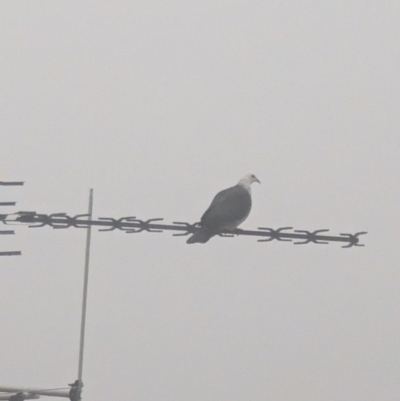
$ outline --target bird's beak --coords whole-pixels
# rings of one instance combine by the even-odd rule
[[[259,183],[260,185],[261,183],[257,177],[255,177],[255,182]]]

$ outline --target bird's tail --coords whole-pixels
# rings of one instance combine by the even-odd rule
[[[203,228],[201,228],[191,236],[187,241],[188,244],[199,243],[206,243],[214,234]]]

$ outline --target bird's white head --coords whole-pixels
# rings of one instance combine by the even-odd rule
[[[253,174],[248,174],[241,178],[238,184],[243,186],[246,188],[250,188],[250,185],[255,182],[260,183],[260,182],[257,177]]]

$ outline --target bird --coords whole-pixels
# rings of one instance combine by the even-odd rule
[[[251,184],[255,182],[260,183],[257,177],[253,174],[248,174],[241,178],[236,185],[221,191],[215,196],[210,205],[201,218],[200,227],[187,241],[188,244],[199,243],[205,243],[211,238],[224,230],[232,230],[236,228],[245,221],[249,214],[252,206],[251,193]]]

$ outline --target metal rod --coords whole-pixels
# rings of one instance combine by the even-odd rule
[[[55,390],[49,390],[37,388],[31,388],[11,386],[0,386],[0,392],[12,393],[16,393],[21,392],[33,394],[50,396],[55,397],[61,397],[68,398],[69,396],[69,391]]]
[[[0,256],[20,256],[22,254],[21,251],[2,251],[4,252],[0,252]]]
[[[18,394],[20,393],[23,395],[23,399],[25,400],[34,399],[39,399],[41,395],[22,392],[18,392],[14,394]],[[3,393],[5,394],[0,394],[0,400],[6,400],[8,401],[12,395],[13,394],[9,394]]]
[[[1,230],[0,233],[0,235],[12,235],[16,233],[12,230]]]
[[[81,388],[82,382],[83,363],[84,349],[85,325],[86,321],[87,294],[88,292],[89,266],[90,253],[91,233],[91,227],[90,224],[87,229],[85,260],[84,282],[83,291],[82,310],[81,323],[80,342],[79,359],[78,378]],[[88,215],[90,221],[92,217],[93,207],[93,189],[90,189]]]
[[[21,181],[17,182],[4,182],[0,181],[0,185],[3,186],[20,186],[24,184],[25,183]]]

